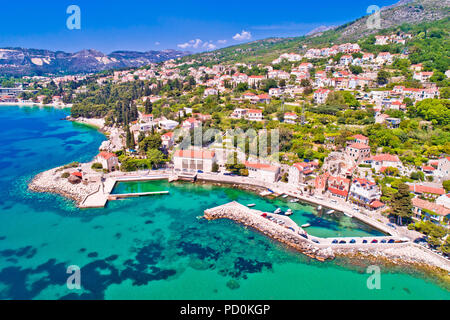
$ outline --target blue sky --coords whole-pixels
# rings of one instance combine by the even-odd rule
[[[305,1],[301,0],[267,1],[240,0],[216,1],[212,0],[180,1],[129,0],[125,1],[85,0],[58,1],[39,0],[24,0],[20,1],[2,1],[0,13],[0,47],[20,47],[58,50],[73,52],[85,49],[94,49],[107,53],[117,50],[134,50],[138,51],[170,49],[187,50],[197,52],[275,36],[281,37],[302,35],[321,25],[338,25],[365,15],[368,6],[375,4],[382,7],[393,3],[397,0],[333,0]],[[81,8],[81,30],[68,30],[65,22],[69,16],[66,12],[67,7],[73,4]]]

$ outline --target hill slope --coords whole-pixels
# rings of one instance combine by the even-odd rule
[[[353,41],[366,37],[369,35],[378,33],[382,30],[376,29],[369,29],[367,26],[368,15],[361,18],[330,30],[316,33],[306,36],[287,38],[272,38],[250,42],[245,44],[229,47],[214,51],[190,56],[184,60],[193,58],[202,63],[212,64],[220,62],[223,63],[241,62],[248,63],[261,62],[266,63],[278,57],[281,53],[301,51],[303,44],[311,47]],[[387,29],[406,24],[416,24],[444,19],[449,16],[450,10],[448,1],[436,0],[419,0],[413,1],[407,0],[403,0],[389,7],[382,8],[380,13],[381,19],[381,29]]]

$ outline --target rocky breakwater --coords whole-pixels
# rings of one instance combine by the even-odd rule
[[[74,184],[69,181],[70,175],[77,171],[72,168],[68,169],[64,167],[52,169],[41,173],[34,177],[28,186],[31,191],[42,193],[51,193],[58,194],[73,200],[79,205],[87,196],[99,190],[99,184],[93,183],[85,183],[80,181]]]
[[[259,211],[252,210],[236,202],[232,202],[215,208],[205,210],[205,214],[204,217],[208,220],[229,219],[255,229],[268,236],[291,247],[312,258],[322,261],[330,259],[334,259],[335,256],[332,248],[319,248],[312,242],[306,239],[290,229],[288,229],[269,220],[261,216]]]

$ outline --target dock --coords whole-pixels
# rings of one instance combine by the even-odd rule
[[[147,196],[160,195],[169,194],[169,191],[159,191],[155,192],[149,192],[137,193],[117,194],[113,194],[109,195],[108,200],[115,200],[128,198],[143,197]]]

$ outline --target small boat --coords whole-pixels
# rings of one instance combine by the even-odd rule
[[[287,216],[289,216],[293,214],[292,210],[290,209],[289,208],[285,214]]]
[[[309,227],[312,225],[308,223],[306,224],[304,224],[300,227],[305,228]]]
[[[344,212],[344,213],[347,217],[354,218],[352,217],[354,216],[349,213]]]
[[[300,201],[297,199],[293,199],[288,202],[292,203],[297,203]]]
[[[289,195],[285,194],[281,197],[283,198],[287,198],[288,196]]]
[[[254,207],[257,205],[255,204],[248,204],[247,207],[252,208],[250,207]]]
[[[322,210],[322,206],[320,204],[317,208],[318,211]]]
[[[332,214],[336,211],[334,210],[331,210],[327,211],[327,214]]]
[[[281,214],[282,212],[283,211],[279,208],[275,210],[274,213],[275,214]]]

